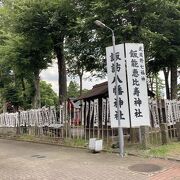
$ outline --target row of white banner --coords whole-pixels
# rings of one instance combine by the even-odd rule
[[[102,103],[101,112],[99,110],[99,101],[98,99],[94,99],[94,101],[86,102],[86,107],[84,106],[84,102],[82,107],[87,109],[84,110],[86,111],[82,110],[83,113],[86,112],[84,117],[84,114],[82,114],[82,122],[86,121],[85,122],[85,126],[89,126],[90,127],[92,123],[94,127],[98,127],[101,125],[99,124],[104,125],[111,126],[110,117],[110,113],[109,98],[102,98]],[[101,113],[101,117],[102,122],[100,124],[99,119],[99,113]],[[85,121],[84,119],[85,117]]]
[[[38,126],[40,127],[45,126],[54,127],[58,127],[62,126],[63,122],[57,120],[56,114],[56,110],[55,107],[49,107],[51,108],[33,109],[28,111],[24,111],[13,113],[6,113],[0,114],[0,127],[7,127],[26,126]],[[63,121],[63,117],[61,115],[62,111],[64,112],[62,108],[60,108],[60,119]]]
[[[23,111],[15,113],[6,113],[0,114],[0,127],[4,127],[29,126],[33,126],[44,127],[42,126],[54,127],[58,128],[63,126],[65,117],[65,108],[61,105],[59,113],[59,117],[57,117],[57,115],[55,107],[46,108],[38,109],[34,109],[27,111]],[[101,125],[105,126],[111,126],[110,111],[110,107],[109,98],[105,99],[106,98],[102,98],[102,104],[101,111],[99,111],[99,100],[97,99],[93,100],[95,101],[86,102],[86,107],[84,103],[83,102],[82,109],[82,119],[80,119],[80,123],[79,125],[85,126],[85,127],[93,125],[95,127],[100,127]],[[159,125],[163,118],[160,109],[164,107],[166,119],[166,123],[169,125],[173,125],[177,123],[176,122],[180,121],[180,101],[172,100],[165,100],[163,105],[161,104],[157,104],[162,101],[150,100],[149,101],[149,109],[151,113],[151,118],[152,126],[155,127],[159,127]],[[71,117],[73,118],[68,120],[71,126],[74,118],[75,120],[75,117]],[[100,123],[99,116],[101,116],[101,121]],[[78,109],[78,113],[81,113],[80,109],[79,111]],[[79,115],[80,118],[80,114]]]
[[[158,127],[160,126],[160,122],[164,122],[164,121],[169,125],[175,125],[177,121],[178,123],[180,120],[180,101],[172,100],[164,100],[164,103],[162,104],[161,100],[157,101],[158,100],[149,99],[148,102],[148,110],[150,113],[151,125],[154,127]],[[85,111],[86,111],[85,123],[86,127],[88,122],[90,123],[88,124],[93,124],[94,127],[98,127],[99,125],[100,124],[110,126],[111,126],[110,109],[110,107],[109,98],[105,99],[106,98],[102,98],[102,108],[101,106],[102,111],[99,111],[98,99],[93,100],[95,101],[86,102],[86,107]],[[99,113],[101,113],[101,118],[102,120],[101,124],[99,121]],[[165,113],[163,116],[162,113]],[[165,120],[163,118],[164,116]]]
[[[45,126],[52,127],[58,127],[56,128],[63,126],[65,119],[65,114],[66,112],[67,121],[71,126],[78,124],[78,125],[87,126],[87,123],[90,123],[90,127],[93,123],[93,126],[98,127],[100,123],[99,122],[99,101],[100,100],[96,99],[93,101],[89,101],[91,102],[86,103],[86,109],[84,109],[85,107],[85,103],[82,104],[82,110],[81,112],[80,109],[70,109],[69,111],[65,111],[65,107],[64,106],[60,106],[59,117],[57,117],[56,111],[55,107],[45,108],[39,109],[35,109],[13,113],[6,113],[0,114],[0,127],[6,127],[27,126],[36,126],[41,127]],[[102,125],[105,125],[110,126],[110,118],[109,99],[104,99],[103,97],[102,102]],[[86,117],[84,117],[84,112],[86,112]],[[75,121],[80,121],[78,122],[80,123],[76,122]],[[73,116],[72,114],[73,111]]]
[[[149,103],[150,110],[151,114],[152,122],[154,127],[158,127],[160,126],[160,122],[164,122],[164,118],[165,118],[165,122],[169,125],[175,125],[177,121],[178,123],[180,120],[180,101],[172,100],[164,100],[163,105],[161,101],[161,100],[150,100]],[[162,107],[164,108],[164,112],[163,113],[162,108]],[[159,107],[160,109],[158,109]],[[161,111],[159,110],[161,109]],[[162,114],[164,113],[164,115]]]

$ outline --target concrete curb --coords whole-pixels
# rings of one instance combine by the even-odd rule
[[[59,146],[73,148],[84,149],[88,149],[86,147],[74,146],[70,146],[62,144],[53,143],[49,142],[45,142],[44,140],[44,142],[40,141],[35,141],[27,140],[12,138],[8,138],[0,137],[0,139],[12,140],[17,141],[25,142],[30,143],[45,144],[50,145]]]
[[[178,159],[170,157],[159,157],[147,156],[147,158],[153,158],[165,160],[173,161],[180,162],[180,159]],[[127,153],[128,155],[138,157],[144,157],[138,154],[132,153]]]

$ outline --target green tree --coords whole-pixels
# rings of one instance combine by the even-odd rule
[[[58,102],[58,98],[57,94],[53,91],[52,86],[51,84],[47,84],[46,81],[40,81],[40,85],[41,97],[41,102],[42,106],[57,106]]]
[[[39,72],[48,66],[52,54],[58,59],[59,81],[59,92],[60,104],[66,97],[66,69],[65,58],[68,66],[68,73],[80,76],[80,89],[82,89],[82,80],[83,72],[97,70],[101,73],[106,72],[105,57],[105,47],[111,46],[111,32],[106,29],[103,30],[95,26],[94,21],[99,19],[110,27],[115,30],[116,40],[117,44],[121,42],[143,42],[145,45],[146,60],[149,61],[148,66],[149,74],[155,70],[157,73],[160,69],[167,70],[166,76],[171,69],[171,87],[172,99],[176,93],[174,90],[177,83],[176,69],[179,64],[179,5],[178,1],[166,0],[118,0],[113,1],[107,0],[88,0],[84,1],[62,0],[51,0],[53,1],[43,0],[38,1],[18,0],[14,1],[8,0],[3,0],[4,4],[0,14],[0,41],[3,57],[3,61],[10,62],[12,61],[10,69],[15,73],[16,81],[15,85],[21,82],[22,90],[26,92],[24,84],[31,86],[30,80],[35,79],[34,88],[34,92],[39,92]],[[39,94],[33,98],[37,100],[40,96]],[[67,53],[64,57],[64,48]],[[6,27],[3,30],[1,27]]]
[[[59,80],[59,93],[60,103],[65,100],[67,88],[66,87],[66,71],[64,55],[64,41],[66,37],[70,35],[73,28],[75,24],[76,14],[75,6],[75,2],[71,0],[57,0],[47,1],[49,0],[33,1],[26,0],[24,1],[18,0],[13,3],[13,10],[15,10],[15,21],[14,21],[16,32],[24,36],[28,39],[33,39],[36,46],[32,49],[38,50],[37,49],[42,46],[42,45],[46,47],[49,45],[51,46],[51,50],[53,50],[58,60]],[[45,52],[49,52],[46,48]],[[8,3],[10,1],[6,0]],[[38,74],[38,72],[35,73]]]
[[[163,98],[164,92],[163,93],[165,85],[163,80],[160,78],[158,72],[157,74],[153,74],[151,77],[150,79],[149,77],[150,82],[149,83],[149,87],[152,92],[154,92],[154,93],[156,96],[156,98]]]
[[[168,72],[167,67],[171,72],[171,97],[172,99],[176,97],[177,75],[177,67],[179,63],[179,42],[180,36],[179,25],[180,27],[179,18],[179,1],[163,0],[144,0],[146,1],[138,0],[136,1],[130,0],[110,1],[108,0],[95,0],[90,2],[92,11],[96,16],[90,16],[91,20],[98,19],[105,23],[108,26],[115,30],[116,38],[116,43],[123,42],[140,42],[144,43],[145,47],[145,53],[147,62],[151,60],[150,64],[152,64],[152,58],[155,63],[153,67],[157,66],[155,70],[165,70],[166,89],[168,89]],[[107,29],[102,30],[97,28],[97,33],[96,38],[99,42],[99,46],[101,46],[103,50],[105,47],[103,46],[108,46],[108,42],[111,43],[111,34]],[[154,73],[154,69],[149,66],[149,71]]]
[[[75,1],[71,0],[54,0],[50,2],[48,1],[50,8],[51,13],[50,14],[50,21],[48,25],[49,34],[52,39],[53,43],[53,49],[56,55],[58,62],[59,82],[59,98],[60,104],[66,99],[67,93],[67,86],[66,71],[66,67],[64,53],[64,42],[67,36],[68,36],[72,35],[72,31],[75,24],[76,16]]]
[[[70,81],[68,88],[68,97],[73,98],[75,98],[79,96],[80,95],[79,92],[79,87],[78,83],[77,83],[74,81]]]
[[[179,54],[180,52],[180,31],[179,33],[180,25],[180,19],[179,21],[180,15],[180,9],[179,2],[177,1],[171,1],[165,0],[167,1],[159,1],[159,3],[158,7],[159,11],[156,11],[156,15],[159,17],[156,19],[154,24],[151,24],[151,28],[159,35],[154,41],[152,47],[154,51],[154,54],[156,67],[164,71],[166,86],[166,90],[168,99],[176,99],[177,97],[177,68],[180,64]],[[170,85],[171,89],[171,93],[170,95],[168,81],[169,71],[171,74],[171,83]]]
[[[95,33],[92,32],[92,28],[87,27],[86,23],[88,23],[82,18],[84,17],[79,17],[77,21],[77,23],[76,27],[74,31],[73,37],[69,37],[67,38],[65,43],[66,47],[66,51],[65,56],[66,57],[67,69],[68,75],[73,76],[77,76],[79,77],[80,91],[80,96],[82,93],[82,82],[83,76],[85,72],[89,72],[93,75],[99,75],[97,71],[101,71],[101,74],[103,74],[103,65],[104,65],[99,57],[99,47],[95,45],[94,37]],[[94,71],[96,71],[96,72],[95,74]]]
[[[0,98],[1,102],[0,109],[2,109],[5,113],[6,109],[6,102],[10,102],[14,105],[15,109],[18,109],[19,106],[21,102],[20,103],[20,99],[18,99],[19,93],[18,89],[15,86],[15,78],[14,74],[10,69],[8,65],[7,67],[5,63],[1,63],[2,66],[0,66],[0,79],[1,83],[0,90]]]
[[[41,107],[40,102],[39,75],[41,70],[46,68],[51,61],[51,43],[50,38],[48,38],[46,30],[40,29],[36,30],[33,26],[32,22],[35,24],[39,23],[40,24],[44,24],[44,16],[40,17],[38,11],[39,6],[34,2],[35,6],[32,8],[28,2],[29,1],[17,1],[13,2],[6,0],[4,3],[4,11],[9,13],[8,19],[11,24],[11,29],[7,29],[14,33],[15,33],[9,41],[5,47],[5,49],[8,53],[6,55],[7,60],[8,61],[12,61],[14,62],[13,66],[17,69],[16,73],[18,73],[22,78],[24,74],[30,74],[34,77],[33,79],[34,85],[33,108]],[[19,39],[18,36],[22,36]],[[27,70],[24,72],[25,68]],[[7,18],[4,19],[7,21]],[[28,27],[31,25],[31,28]],[[7,55],[10,54],[10,57]],[[5,16],[6,18],[6,13]],[[22,82],[23,84],[23,79]]]

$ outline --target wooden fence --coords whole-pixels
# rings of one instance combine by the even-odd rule
[[[94,118],[95,115],[93,109],[91,113],[90,107],[86,108],[82,105],[81,108],[69,108],[68,105],[57,107],[50,107],[48,108],[44,107],[40,109],[33,109],[26,111],[22,111],[14,113],[6,113],[0,114],[0,135],[16,136],[22,135],[26,135],[47,139],[53,141],[60,142],[66,139],[87,141],[88,143],[89,138],[94,138],[103,139],[103,144],[108,146],[116,143],[118,138],[118,129],[110,127],[110,121],[109,116],[108,105],[106,105],[106,114],[104,114],[105,111],[101,110],[101,118],[97,119]],[[169,134],[169,138],[173,139],[177,136],[176,127],[175,128],[176,122],[180,122],[180,102],[173,100],[150,100],[149,103],[151,126],[149,129],[150,140],[151,144],[161,144],[161,136],[160,123],[166,123],[168,128]],[[139,128],[125,128],[124,133],[125,143],[133,142],[134,143],[138,143],[140,139],[139,132]],[[104,123],[102,120],[102,116],[106,116]],[[91,121],[87,121],[91,117]]]

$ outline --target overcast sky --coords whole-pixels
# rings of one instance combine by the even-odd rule
[[[58,70],[57,63],[53,63],[52,67],[50,67],[47,69],[42,71],[40,75],[41,79],[42,80],[46,81],[48,83],[52,84],[52,87],[54,91],[58,94]],[[92,87],[96,84],[98,84],[102,82],[107,81],[107,79],[102,79],[98,78],[98,79],[91,76],[90,73],[86,73],[83,79],[83,89],[92,89]],[[79,85],[79,78],[71,79],[69,76],[67,79],[67,83],[69,86],[69,82],[72,80],[76,81]]]
[[[52,67],[50,67],[47,69],[42,71],[40,75],[41,79],[41,80],[45,80],[48,83],[52,84],[52,87],[54,91],[58,94],[58,70],[57,63],[53,63]],[[97,78],[99,79],[92,77],[90,73],[86,73],[83,79],[83,89],[92,89],[92,87],[96,84],[98,84],[102,82],[107,81],[107,78],[103,79]],[[160,72],[159,74],[162,79],[164,79],[164,77],[163,72]],[[74,79],[72,79],[68,77],[67,80],[68,81],[67,84],[69,84],[69,82]],[[79,78],[75,78],[74,81],[76,81],[79,85]],[[178,79],[178,83],[180,83],[180,76]],[[165,91],[164,94],[165,96]]]

